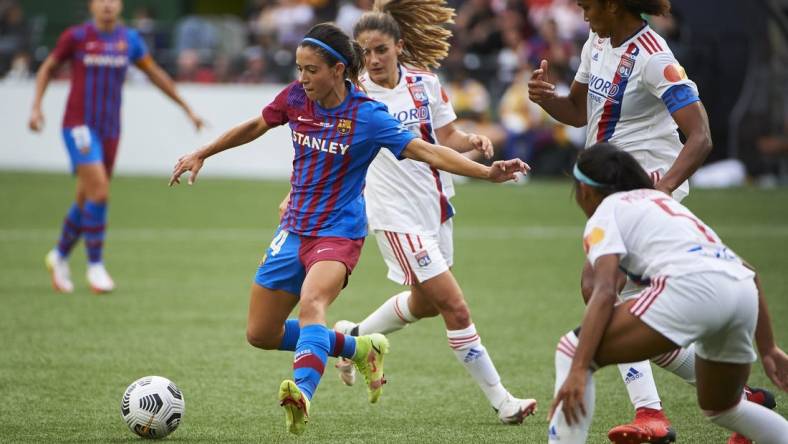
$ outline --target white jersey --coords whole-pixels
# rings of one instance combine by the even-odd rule
[[[381,150],[368,169],[364,194],[366,201],[366,210],[370,229],[407,233],[437,234],[441,223],[453,215],[454,211],[448,199],[455,194],[450,174],[431,167],[425,163],[409,159],[399,160],[386,150]],[[456,120],[456,115],[435,74],[400,66],[400,81],[392,90],[373,83],[366,72],[360,79],[369,96],[385,104],[391,114],[411,131],[430,143],[436,143],[435,129],[440,128]]]
[[[664,40],[648,26],[644,25],[638,32],[617,47],[612,47],[609,38],[601,38],[592,31],[582,50],[580,66],[575,76],[575,81],[588,85],[586,147],[605,141],[612,143],[633,155],[656,183],[673,164],[683,146],[677,132],[677,126],[671,115],[674,111],[699,100],[696,85],[686,77],[684,70],[678,63]],[[685,182],[679,188],[686,196],[690,186]]]
[[[744,266],[738,256],[724,245],[716,233],[682,205],[662,192],[648,189],[642,189],[626,192],[614,193],[603,200],[586,224],[583,244],[589,261],[593,266],[600,255],[619,254],[621,268],[633,279],[644,283],[652,278],[660,276],[676,276],[705,271],[721,272],[739,280],[753,276],[753,272]]]

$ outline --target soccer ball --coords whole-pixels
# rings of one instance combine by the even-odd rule
[[[182,393],[175,384],[166,378],[158,376],[147,376],[137,380],[128,386],[121,400],[121,416],[133,433],[145,438],[162,438],[173,432],[179,425],[185,410],[185,401]]]

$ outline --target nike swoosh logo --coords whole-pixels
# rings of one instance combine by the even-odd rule
[[[333,248],[322,248],[324,249],[319,249],[315,252],[318,254],[324,251],[331,250],[333,250]]]
[[[313,120],[313,119],[305,117],[299,115],[297,118],[298,122],[306,123],[311,125],[320,127],[325,128],[331,128],[335,125],[334,124],[323,122],[318,122]]]

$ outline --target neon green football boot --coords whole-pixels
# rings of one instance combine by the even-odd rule
[[[309,415],[310,401],[303,394],[293,380],[284,380],[281,384],[279,390],[279,398],[280,404],[285,410],[286,425],[290,433],[299,435],[304,432]]]
[[[384,355],[389,352],[389,343],[385,336],[375,332],[374,334],[362,336],[356,338],[356,349],[355,354],[352,360],[358,370],[363,376],[367,385],[368,398],[370,403],[376,403],[382,394],[382,387],[386,382],[384,375]]]

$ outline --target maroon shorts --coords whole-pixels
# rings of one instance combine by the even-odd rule
[[[339,237],[320,237],[300,236],[301,243],[298,254],[306,272],[316,263],[322,261],[335,261],[343,263],[347,269],[347,274],[350,275],[358,262],[364,242],[364,238],[356,239],[351,239]]]

